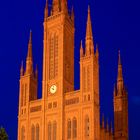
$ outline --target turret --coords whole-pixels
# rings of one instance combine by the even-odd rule
[[[121,60],[120,52],[119,50],[118,61],[118,70],[117,83],[114,87],[114,130],[115,140],[128,140],[128,100],[127,93],[124,83],[122,71],[122,67]]]

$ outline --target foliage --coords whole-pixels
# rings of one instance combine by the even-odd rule
[[[8,140],[8,136],[4,128],[2,126],[0,129],[0,140]]]

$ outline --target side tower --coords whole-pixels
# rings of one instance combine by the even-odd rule
[[[46,4],[44,22],[44,35],[43,68],[43,78],[42,97],[44,109],[44,118],[43,122],[44,126],[43,128],[44,134],[44,138],[45,140],[49,140],[53,138],[55,140],[57,139],[62,140],[64,139],[64,133],[63,135],[64,129],[64,94],[67,92],[73,91],[74,89],[74,14],[69,15],[68,12],[67,5],[67,1],[65,0],[53,0],[51,12],[48,12],[48,1]]]
[[[96,54],[94,51],[94,44],[93,40],[92,29],[90,13],[90,9],[88,6],[88,14],[87,25],[85,43],[85,52],[84,50],[81,42],[80,55],[80,86],[81,96],[81,100],[83,104],[82,109],[82,133],[81,131],[83,140],[91,139],[98,140],[100,139],[100,116],[99,111],[100,113],[99,100],[99,61],[98,59],[99,55],[98,48],[96,48]]]
[[[28,51],[26,61],[26,69],[24,73],[24,70],[23,65],[22,63],[20,74],[20,88],[19,101],[19,105],[18,122],[18,140],[25,140],[29,139],[29,106],[29,102],[37,99],[37,87],[38,81],[37,83],[38,79],[37,69],[35,73],[33,71],[33,67],[32,50],[32,34],[30,31],[30,37],[28,47]]]
[[[120,55],[120,51],[119,53],[118,66],[118,73],[117,84],[115,85],[114,92],[114,139],[117,140],[128,140],[128,102],[127,91],[124,84],[123,76],[122,71],[122,67]]]

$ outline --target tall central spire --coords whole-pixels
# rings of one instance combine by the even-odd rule
[[[88,5],[88,16],[87,23],[86,36],[86,40],[92,40],[92,27],[91,22],[90,11],[90,7]]]
[[[122,70],[121,57],[120,52],[119,50],[118,59],[118,74],[117,81],[118,83],[123,82],[123,77]]]
[[[119,92],[120,90],[120,94],[122,90],[123,90],[124,86],[123,76],[122,69],[121,59],[120,50],[118,53],[118,71],[117,84],[117,88]]]
[[[122,70],[121,57],[120,52],[119,50],[118,59],[118,76],[117,81],[120,82],[118,81],[123,81],[123,77]]]
[[[93,41],[92,28],[91,20],[90,13],[90,8],[88,5],[88,17],[87,22],[86,35],[86,55],[88,55],[92,53],[94,53],[94,47],[93,49],[94,45],[93,47]]]
[[[30,36],[28,46],[28,51],[26,61],[26,74],[31,74],[33,71],[33,66],[32,53],[32,33],[30,30]]]

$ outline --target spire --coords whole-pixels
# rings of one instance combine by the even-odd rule
[[[93,42],[92,29],[91,21],[90,12],[90,8],[88,5],[88,17],[87,22],[86,35],[86,55],[88,55],[92,53],[94,53]]]
[[[86,35],[86,39],[88,39],[92,40],[92,28],[91,21],[90,10],[90,6],[88,6],[88,15],[87,24]]]
[[[121,59],[120,51],[119,50],[118,57],[118,71],[117,84],[117,88],[118,92],[122,94],[123,93],[121,93],[124,86],[123,76],[122,72],[122,68]]]
[[[54,14],[60,12],[60,0],[53,0],[52,12],[53,16]]]
[[[84,53],[83,51],[82,40],[81,40],[80,53],[80,57],[83,57]]]
[[[28,51],[26,61],[26,74],[31,74],[33,70],[33,66],[31,65],[33,65],[32,58],[32,33],[30,30],[30,36],[28,46]]]
[[[30,31],[30,36],[29,40],[28,49],[27,60],[31,60],[32,62],[32,31]]]
[[[21,63],[20,76],[23,76],[24,74],[24,72],[23,61]]]
[[[117,81],[120,82],[118,81],[123,81],[122,69],[121,58],[120,54],[120,50],[119,49],[118,60],[118,77]]]
[[[48,16],[48,0],[46,0],[46,4],[44,14],[44,21],[46,21]]]

